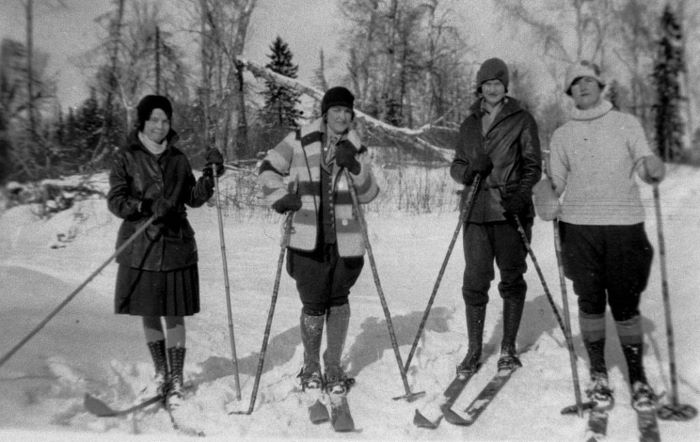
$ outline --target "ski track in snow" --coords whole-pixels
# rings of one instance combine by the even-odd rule
[[[344,357],[347,372],[358,380],[348,397],[358,432],[335,434],[329,424],[314,425],[308,422],[305,399],[295,391],[296,375],[303,359],[298,324],[300,305],[293,281],[284,272],[254,412],[250,416],[232,415],[228,411],[248,409],[273,283],[280,234],[279,217],[225,215],[225,231],[242,397],[236,400],[215,208],[207,206],[188,211],[199,245],[202,313],[187,320],[188,350],[184,376],[194,385],[187,399],[192,424],[206,432],[207,439],[281,439],[458,440],[583,440],[586,419],[560,415],[561,408],[574,402],[569,359],[565,342],[532,264],[528,260],[528,295],[518,341],[523,368],[517,371],[473,427],[460,428],[443,421],[437,430],[418,429],[411,424],[414,411],[438,403],[468,345],[461,290],[463,263],[460,237],[456,244],[421,341],[407,374],[411,391],[426,391],[426,396],[412,403],[391,400],[404,391],[368,260],[351,296],[352,317]],[[86,413],[81,402],[88,391],[117,409],[130,407],[149,383],[152,367],[137,317],[114,316],[112,298],[116,266],[113,262],[9,361],[0,370],[0,440],[130,440],[179,440],[164,410],[156,405],[126,417],[98,418]],[[104,200],[90,199],[46,221],[34,218],[29,207],[13,207],[0,215],[0,324],[0,351],[3,355],[33,328],[112,253],[119,221],[108,213]],[[454,228],[458,212],[424,215],[368,214],[370,239],[403,359],[407,356]],[[700,338],[698,300],[700,252],[695,245],[700,238],[700,170],[675,166],[661,187],[666,253],[675,333],[680,402],[700,407],[700,361],[696,348]],[[648,235],[657,252],[641,308],[646,342],[646,369],[652,385],[669,400],[668,359],[653,202],[650,188],[642,187]],[[630,406],[623,357],[608,316],[608,363],[617,405],[610,413],[608,440],[637,440],[636,417]],[[452,408],[462,412],[495,372],[501,333],[501,303],[494,281],[486,320],[484,365],[467,386]],[[562,305],[550,223],[535,221],[532,245],[558,308]],[[700,418],[684,423],[659,421],[663,441],[685,441],[700,433]],[[568,293],[579,376],[585,389],[587,366],[578,329],[576,300],[569,282]],[[73,240],[53,249],[57,233],[75,232]]]

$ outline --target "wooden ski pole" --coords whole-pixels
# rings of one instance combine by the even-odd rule
[[[460,214],[458,218],[458,222],[448,247],[445,257],[439,270],[437,278],[434,285],[411,348],[403,368],[407,372],[422,334],[440,285],[442,279],[461,228],[469,219],[476,197],[480,188],[481,180],[481,175],[477,174],[472,185],[471,191],[467,194],[464,194],[461,203]]]
[[[662,223],[662,219],[660,203],[660,195],[658,184],[655,184],[653,188],[653,194],[657,227],[658,244],[661,275],[662,295],[664,304],[665,314],[666,331],[668,344],[669,365],[671,388],[671,403],[660,406],[657,412],[659,418],[666,420],[685,421],[694,418],[697,414],[697,409],[690,405],[686,404],[680,404],[678,396],[675,351],[675,342],[672,323],[670,300],[666,265],[665,244]]]
[[[558,221],[555,218],[553,225],[555,253],[557,262],[562,300],[562,307],[564,318],[564,322],[568,335],[566,341],[569,354],[572,373],[572,378],[576,403],[575,405],[578,416],[583,418],[583,413],[584,407],[582,401],[579,378],[577,368],[577,359],[571,334],[571,326],[565,274],[563,266],[560,234]]]
[[[405,399],[410,402],[425,394],[425,392],[421,392],[415,393],[411,392],[402,360],[399,350],[390,314],[381,285],[368,234],[366,222],[364,217],[354,185],[353,180],[348,171],[344,169],[344,173],[350,193],[354,210],[359,221],[363,238],[369,259],[374,281],[380,299],[393,349],[399,368],[405,391],[404,395],[393,398],[394,400],[401,399]]]
[[[526,233],[517,215],[512,218],[514,218],[518,232],[535,268],[538,275],[544,291],[556,319],[564,335],[569,351],[573,350],[573,342],[570,331],[565,324],[557,308],[547,284],[540,266],[531,247],[530,242],[527,237]],[[592,402],[580,405],[583,408],[591,408],[594,404]],[[570,408],[571,407],[566,407],[561,413],[568,413]],[[578,411],[578,402],[576,408]]]
[[[26,336],[0,359],[0,367],[8,360],[35,335],[61,310],[99,273],[114,259],[121,253],[141,234],[155,221],[155,216],[152,216],[129,237],[119,248],[82,283],[71,293],[43,320]]]
[[[225,243],[220,195],[219,178],[214,175],[215,193],[215,199],[219,232],[225,290],[227,308],[228,324],[233,365],[236,388],[236,399],[241,400],[241,393],[238,363],[236,349],[233,321],[229,279]]]
[[[272,321],[278,296],[280,282],[286,250],[289,242],[293,212],[289,211],[284,222],[284,230],[278,259],[276,275],[274,283],[272,296],[269,309],[261,348],[249,407],[246,411],[234,411],[229,414],[240,414],[249,415],[253,412],[256,400],[259,384],[263,369],[265,357],[271,329]]]

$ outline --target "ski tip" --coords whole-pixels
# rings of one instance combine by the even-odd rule
[[[468,426],[472,424],[472,421],[465,419],[449,407],[441,407],[441,410],[446,421],[453,425],[464,426]]]
[[[400,400],[404,399],[408,401],[408,402],[412,402],[424,396],[426,394],[425,390],[420,392],[411,393],[391,398],[394,400]]]
[[[578,414],[579,406],[582,411],[590,410],[596,407],[597,403],[594,401],[588,401],[580,404],[580,405],[576,404],[570,405],[561,409],[561,415]]]
[[[116,415],[115,411],[110,408],[107,404],[93,396],[88,393],[86,393],[84,397],[84,406],[87,411],[97,416],[102,417],[110,417]]]
[[[438,427],[439,422],[439,418],[434,422],[425,417],[418,409],[416,409],[413,420],[413,424],[419,428],[434,429]]]
[[[680,421],[687,421],[696,417],[698,413],[697,409],[691,405],[683,404],[667,404],[660,407],[657,411],[658,418],[663,420]]]

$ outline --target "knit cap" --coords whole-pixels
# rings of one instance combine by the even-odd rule
[[[147,95],[141,99],[137,106],[137,116],[139,125],[142,129],[144,123],[150,118],[151,114],[154,109],[161,109],[167,115],[168,119],[172,119],[172,106],[170,102],[166,97],[158,95]]]
[[[325,115],[330,107],[337,106],[343,106],[352,110],[354,105],[354,96],[347,88],[339,86],[338,87],[334,87],[328,90],[324,95],[321,102],[321,111],[322,115]]]
[[[567,70],[565,80],[565,93],[571,96],[571,87],[576,80],[582,77],[590,77],[595,79],[599,84],[602,89],[605,85],[600,75],[600,68],[596,64],[586,60],[582,60],[571,65]]]
[[[481,91],[481,86],[484,82],[495,79],[499,80],[504,86],[507,92],[509,81],[509,75],[508,68],[505,62],[498,58],[490,58],[482,63],[477,74],[477,91]]]

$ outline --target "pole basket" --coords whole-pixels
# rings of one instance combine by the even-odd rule
[[[682,421],[687,421],[697,417],[697,409],[691,405],[683,404],[667,404],[659,407],[657,411],[657,415],[661,420]]]

